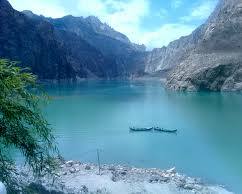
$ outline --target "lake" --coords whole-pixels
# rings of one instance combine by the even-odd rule
[[[199,177],[206,183],[225,185],[227,189],[242,194],[242,94],[236,93],[186,93],[166,91],[158,81],[90,81],[77,84],[63,84],[46,86],[46,90],[54,98],[44,110],[48,120],[55,130],[55,134],[62,154],[66,159],[79,160],[85,162],[92,162],[97,163],[97,157],[96,150],[99,149],[101,163],[127,164],[138,167],[156,168],[167,169],[175,166],[178,172],[195,177]],[[129,126],[138,126],[143,127],[158,126],[170,129],[178,129],[178,135],[153,132],[129,133]]]

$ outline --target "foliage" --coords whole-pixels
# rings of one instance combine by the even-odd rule
[[[44,172],[48,172],[52,166],[52,158],[57,152],[54,138],[52,134],[52,130],[40,111],[40,104],[47,100],[46,95],[38,87],[36,83],[36,78],[33,74],[28,73],[27,69],[23,69],[16,67],[17,63],[4,59],[0,59],[0,181],[4,182],[9,185],[12,184],[12,175],[14,172],[14,163],[9,153],[9,150],[16,149],[21,152],[25,159],[25,161],[32,169],[36,176]]]

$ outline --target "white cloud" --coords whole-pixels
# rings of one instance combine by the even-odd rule
[[[136,40],[136,34],[140,32],[142,27],[141,26],[142,19],[146,16],[149,15],[150,11],[149,0],[133,0],[123,1],[105,0],[107,1],[99,0],[79,0],[79,4],[78,8],[81,16],[82,15],[86,16],[90,15],[94,15],[98,17],[102,22],[105,22],[111,26],[116,30],[127,35],[131,40]]]
[[[85,0],[79,0],[79,10],[82,15],[87,16],[91,15],[95,15],[101,19],[101,21],[106,22],[116,30],[127,35],[133,42],[140,44],[144,44],[150,49],[165,46],[169,44],[172,41],[186,35],[190,34],[195,28],[194,26],[179,24],[165,24],[153,31],[148,31],[143,29],[141,25],[142,19],[146,16],[151,14],[148,0],[130,0],[123,2],[119,1],[107,0],[104,3],[103,0],[89,0],[88,2]],[[167,10],[161,8],[159,13],[155,16],[163,17],[167,16],[168,12]],[[113,12],[110,12],[110,9],[117,10]]]
[[[192,32],[196,27],[191,25],[187,25],[176,23],[178,24],[166,24],[162,26],[158,29],[152,32],[147,32],[143,34],[141,34],[136,38],[140,37],[140,41],[147,45],[149,50],[153,48],[159,48],[163,46],[167,46],[170,42],[180,38],[181,36],[185,36],[191,34]]]
[[[166,18],[168,15],[168,10],[161,8],[159,12],[155,13],[157,14],[155,15],[162,19]]]
[[[208,0],[203,2],[201,2],[203,3],[197,6],[198,7],[193,8],[191,14],[187,16],[182,17],[181,20],[187,22],[189,22],[193,20],[203,20],[207,19],[214,9],[216,5],[217,1],[215,0]]]
[[[62,17],[66,15],[65,9],[57,3],[59,2],[55,0],[50,1],[42,0],[9,0],[9,1],[14,8],[20,11],[27,10],[25,9],[30,10],[37,14],[41,14],[45,16],[50,17],[57,18]]]
[[[171,0],[171,7],[175,9],[179,8],[183,3],[183,1],[181,0]]]
[[[45,16],[50,16],[55,18],[65,16],[63,15],[73,14],[77,16],[82,16],[86,17],[90,15],[94,15],[98,17],[101,21],[106,23],[113,27],[116,30],[128,36],[130,39],[132,41],[139,44],[144,44],[150,49],[157,47],[161,47],[166,45],[170,42],[182,36],[190,34],[195,28],[195,26],[182,24],[182,22],[180,23],[164,24],[158,27],[154,30],[145,29],[142,24],[144,17],[149,16],[153,14],[150,7],[150,0],[127,0],[123,1],[117,0],[72,0],[71,9],[68,10],[66,6],[65,6],[67,2],[60,0],[16,0],[10,0],[10,2],[14,7],[15,9],[20,10],[28,9],[32,11],[37,14],[41,14]],[[161,8],[159,14],[161,18],[169,14],[165,9]],[[173,0],[174,6],[175,7],[181,6],[182,0]],[[202,17],[194,10],[192,14],[195,17]],[[207,10],[201,6],[200,10]],[[76,6],[72,8],[75,4]]]

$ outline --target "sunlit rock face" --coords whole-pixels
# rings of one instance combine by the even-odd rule
[[[242,4],[241,0],[220,0],[216,8],[209,18],[206,23],[197,28],[191,35],[184,37],[172,42],[166,47],[155,49],[147,54],[145,65],[145,72],[152,74],[156,74],[167,78],[166,87],[173,90],[192,91],[206,90],[211,91],[233,91],[242,90],[242,76],[241,72],[242,58]]]
[[[158,49],[154,49],[150,52],[148,54],[145,64],[145,70],[147,73],[151,73],[151,74],[159,72],[166,77],[167,73],[168,73],[177,66],[188,57],[191,51],[194,50],[200,39],[202,30],[203,29],[199,28],[193,32],[190,36],[182,37],[178,40],[176,40],[170,43],[167,47],[163,47]]]
[[[201,90],[214,91],[235,91],[242,90],[242,4],[241,0],[221,0],[215,10],[205,24],[198,28],[191,36],[195,34],[199,31],[196,43],[194,44],[192,49],[187,53],[183,60],[179,61],[175,68],[171,73],[166,84],[169,89],[188,91],[197,91]],[[186,37],[189,39],[190,36]]]

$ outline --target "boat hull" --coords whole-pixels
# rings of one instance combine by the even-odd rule
[[[155,131],[167,133],[177,133],[178,130],[169,130],[161,128],[154,128]]]
[[[152,128],[136,128],[130,127],[130,131],[135,132],[140,132],[151,131],[154,129]]]

